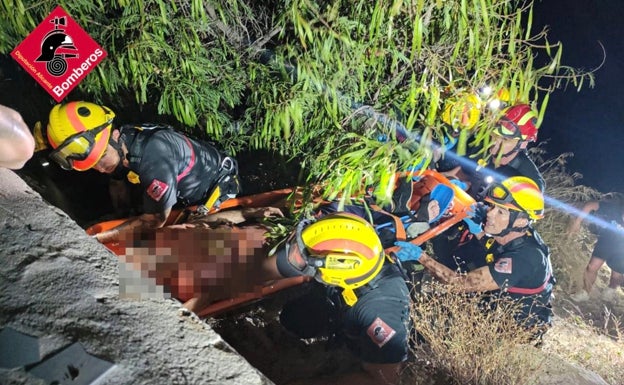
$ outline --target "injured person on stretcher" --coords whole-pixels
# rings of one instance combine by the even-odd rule
[[[120,294],[130,297],[173,297],[183,302],[185,307],[202,317],[228,310],[294,285],[309,281],[312,277],[304,276],[285,278],[276,272],[275,261],[268,255],[274,255],[275,241],[267,237],[270,225],[264,219],[291,216],[292,197],[261,201],[266,206],[250,207],[246,204],[207,215],[190,216],[187,222],[145,232],[135,232],[120,240],[119,245],[107,245],[121,258],[120,272],[128,273],[125,284],[120,278]],[[429,173],[417,178],[406,180],[408,187],[403,186],[391,204],[380,208],[373,200],[352,200],[357,203],[341,207],[334,202],[324,201],[317,206],[315,219],[339,211],[354,213],[372,224],[387,254],[397,250],[395,241],[409,241],[420,245],[466,217],[473,200],[462,190],[438,174]],[[152,289],[131,280],[138,275],[140,280],[151,283]],[[99,230],[87,230],[92,233],[106,229],[100,225]]]
[[[275,207],[259,207],[255,208],[233,209],[191,219],[186,223],[168,226],[151,231],[135,232],[129,237],[120,239],[120,245],[125,252],[119,257],[126,269],[140,271],[143,278],[147,278],[164,289],[164,296],[176,298],[184,302],[184,306],[190,311],[197,312],[212,302],[247,294],[257,294],[262,289],[258,285],[266,280],[262,274],[263,264],[267,260],[268,246],[266,242],[267,227],[260,223],[259,219],[273,217],[283,217],[282,211]]]

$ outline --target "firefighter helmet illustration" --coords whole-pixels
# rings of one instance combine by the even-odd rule
[[[80,55],[76,53],[69,53],[64,51],[77,51],[71,36],[67,35],[62,27],[66,26],[66,17],[56,17],[50,22],[54,24],[54,29],[45,35],[41,44],[41,55],[34,61],[39,62],[47,62],[46,68],[50,75],[57,76],[62,76],[67,70],[68,66],[65,58],[76,58]]]

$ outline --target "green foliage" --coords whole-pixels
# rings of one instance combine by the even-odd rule
[[[251,87],[254,99],[272,107],[267,115],[264,108],[249,111],[257,122],[259,115],[264,118],[263,131],[251,133],[251,142],[254,146],[276,148],[284,153],[298,155],[307,160],[311,179],[327,181],[329,195],[356,193],[373,181],[379,184],[379,191],[391,191],[390,176],[396,169],[416,164],[432,156],[425,143],[445,136],[445,127],[439,116],[445,99],[466,92],[476,92],[485,85],[509,89],[512,101],[531,103],[543,114],[548,94],[557,84],[540,82],[547,75],[558,74],[561,47],[548,45],[542,32],[534,37],[527,26],[532,18],[531,7],[518,8],[515,1],[468,0],[439,2],[403,1],[351,2],[294,0],[287,2],[279,20],[281,32],[276,61],[296,65],[296,80],[292,86],[281,87],[266,77],[253,78]],[[381,123],[369,125],[362,123],[363,112],[354,109],[354,102],[368,105],[404,123],[407,129],[418,134],[420,139],[402,144],[388,143],[380,144],[373,140],[379,132],[393,133]],[[497,112],[485,110],[473,136],[477,142],[487,144],[492,123],[497,117]],[[535,69],[533,61],[539,42],[546,55],[555,50],[547,66]],[[281,81],[291,85],[292,78],[284,76]],[[290,122],[290,129],[278,128]],[[262,75],[273,76],[268,70]],[[464,142],[470,135],[462,135]]]
[[[508,89],[513,102],[530,103],[543,116],[549,92],[569,82],[579,88],[593,79],[560,64],[562,45],[549,43],[544,32],[532,34],[532,3],[512,0],[456,0],[436,1],[414,0],[291,0],[269,4],[252,1],[145,0],[87,1],[59,2],[110,55],[79,87],[95,101],[114,100],[116,96],[129,95],[140,104],[156,105],[159,113],[170,115],[193,130],[201,130],[233,152],[243,149],[269,149],[301,160],[311,183],[326,182],[329,195],[358,193],[371,182],[379,185],[380,197],[391,190],[391,173],[431,159],[430,140],[441,140],[448,131],[440,117],[445,101],[466,93],[476,93],[487,84],[496,90]],[[2,0],[0,10],[8,15],[8,27],[0,31],[0,52],[7,53],[28,34],[58,3],[46,0],[27,5],[21,0]],[[483,107],[478,125],[470,133],[462,132],[460,148],[464,148],[468,139],[487,146],[490,131],[499,111]],[[376,141],[379,134],[396,135],[388,119],[401,122],[415,136],[402,144]],[[274,55],[267,65],[258,60],[263,49],[269,48]],[[547,59],[544,67],[535,67],[536,54]]]
[[[139,104],[156,104],[160,114],[169,114],[185,125],[193,127],[205,126],[207,132],[218,138],[230,121],[227,110],[241,103],[247,75],[241,65],[241,56],[245,52],[230,43],[225,35],[214,26],[219,23],[234,23],[244,18],[247,12],[243,7],[230,12],[228,5],[205,6],[200,2],[147,0],[143,1],[73,1],[69,2],[42,1],[31,7],[27,7],[20,1],[7,1],[1,4],[2,10],[13,17],[3,37],[0,50],[6,53],[21,41],[58,3],[108,52],[108,58],[99,65],[96,72],[81,82],[80,89],[95,101],[114,100],[117,95],[132,94]],[[13,7],[23,11],[9,12]],[[208,16],[209,11],[215,15]]]

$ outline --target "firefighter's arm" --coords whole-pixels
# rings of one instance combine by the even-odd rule
[[[141,229],[154,229],[162,227],[165,223],[167,218],[171,212],[171,208],[167,208],[163,212],[152,214],[143,214],[137,217],[132,218],[112,229],[93,235],[101,243],[118,242],[121,238],[122,234],[129,233]]]
[[[455,292],[481,292],[495,290],[500,288],[493,278],[488,267],[486,266],[473,270],[466,274],[457,273],[446,266],[438,262],[423,252],[418,261],[435,277],[443,283],[451,285],[451,290]]]
[[[35,141],[29,129],[18,112],[10,108],[0,105],[0,167],[4,167],[12,169],[20,169],[32,157],[35,146]]]
[[[580,215],[573,215],[568,225],[567,232],[565,232],[569,235],[576,233],[579,229],[582,221],[593,211],[599,210],[599,201],[592,201],[585,204],[582,209]]]
[[[259,219],[273,217],[282,217],[284,216],[280,209],[273,207],[253,207],[255,208],[250,208],[227,210],[221,211],[211,214],[206,215],[203,219],[199,217],[199,220],[209,223],[225,223],[238,224],[253,219]]]

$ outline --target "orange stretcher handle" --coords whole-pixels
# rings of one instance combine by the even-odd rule
[[[233,298],[217,301],[196,312],[198,317],[203,318],[210,316],[214,316],[233,309],[237,307],[251,302],[255,300],[259,300],[265,297],[285,289],[296,286],[311,280],[311,277],[305,276],[299,276],[297,277],[286,278],[277,280],[271,283],[260,287],[253,293],[246,293]]]
[[[450,182],[450,180],[440,173],[433,170],[425,170],[422,174],[414,173],[414,175],[419,175],[423,178],[433,178],[436,182],[444,184],[452,188],[454,193],[452,204],[450,211],[450,216],[436,226],[429,229],[409,242],[420,245],[449,229],[451,227],[462,220],[467,217],[472,205],[476,202],[469,194],[456,185]],[[385,250],[388,252],[396,252],[399,248],[395,246]]]

